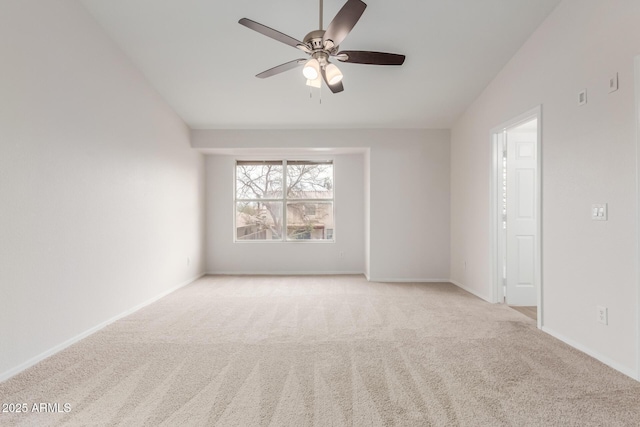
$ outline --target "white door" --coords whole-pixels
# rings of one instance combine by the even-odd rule
[[[538,209],[536,185],[537,181],[537,118],[528,122],[507,129],[505,133],[507,158],[506,166],[506,301],[508,305],[525,306],[537,306],[536,272],[537,236]]]

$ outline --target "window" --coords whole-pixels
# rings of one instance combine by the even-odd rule
[[[333,193],[333,161],[300,161],[237,161],[235,171],[235,241],[333,241],[334,236]]]
[[[316,214],[316,205],[314,204],[305,204],[304,207],[304,214],[309,217],[317,215]]]

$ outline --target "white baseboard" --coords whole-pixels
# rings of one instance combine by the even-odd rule
[[[472,294],[490,303],[494,303],[491,298],[486,296],[486,295],[479,293],[478,291],[468,287],[459,282],[456,281],[452,279],[448,279],[447,281]]]
[[[566,337],[550,328],[544,326],[540,329],[546,333],[576,349],[592,357],[618,371],[636,380],[639,380],[638,372],[634,369],[624,366],[601,354],[573,340]]]
[[[384,278],[372,277],[367,279],[372,282],[380,282],[403,283],[448,283],[450,279],[435,278],[437,279],[429,278]]]
[[[112,323],[133,313],[177,290],[197,280],[206,274],[201,272],[201,274],[157,295],[150,299],[127,310],[89,329],[59,344],[7,371],[0,374],[0,383],[29,368],[47,358],[57,353],[74,344],[98,331]]]
[[[205,274],[210,275],[249,276],[294,276],[298,275],[302,276],[311,275],[364,275],[368,282],[386,282],[409,283],[413,282],[418,283],[447,283],[451,280],[443,278],[426,278],[382,278],[372,277],[361,271],[329,271],[323,270],[325,271],[210,271]]]
[[[328,271],[323,271],[212,271],[205,273],[208,275],[218,275],[241,276],[294,276],[298,275],[302,276],[311,275],[363,275],[363,271]]]

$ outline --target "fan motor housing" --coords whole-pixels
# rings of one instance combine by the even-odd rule
[[[303,42],[305,44],[314,52],[319,51],[325,51],[330,54],[334,54],[338,50],[338,46],[333,46],[333,43],[331,41],[326,47],[323,38],[326,30],[314,30],[309,33],[304,37]]]
[[[315,30],[307,34],[303,40],[304,43],[308,45],[314,50],[319,49],[323,49],[323,38],[325,31],[323,30]]]

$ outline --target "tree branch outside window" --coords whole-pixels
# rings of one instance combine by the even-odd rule
[[[237,161],[236,168],[235,194],[236,198],[236,241],[273,240],[333,240],[334,233],[333,202],[333,163],[329,161]]]

